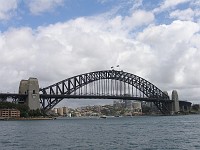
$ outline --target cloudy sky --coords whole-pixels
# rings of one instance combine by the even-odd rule
[[[180,99],[186,99],[195,103],[200,103],[200,0],[0,0],[0,92],[18,92],[19,83],[21,79],[27,79],[30,77],[38,77],[41,88],[75,75],[98,70],[106,70],[113,66],[120,65],[120,69],[141,76],[154,84],[162,90],[170,93],[174,89],[178,90]],[[77,106],[78,101],[72,103]]]

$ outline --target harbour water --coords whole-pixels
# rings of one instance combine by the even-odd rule
[[[0,150],[60,150],[66,149],[77,150],[112,150],[130,150],[134,149],[139,150],[200,150],[200,115],[187,115],[185,116],[146,116],[124,117],[109,118],[105,119],[93,118],[65,118],[53,120],[7,121],[0,121]]]

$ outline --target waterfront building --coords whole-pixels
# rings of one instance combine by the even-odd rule
[[[81,117],[81,113],[79,112],[75,112],[74,115],[76,117]]]
[[[125,108],[130,111],[134,110],[133,109],[132,104],[132,100],[124,100]]]
[[[20,117],[20,111],[16,109],[0,109],[0,117],[7,118],[16,118]]]
[[[63,108],[61,107],[59,108],[58,109],[58,115],[63,116]]]
[[[72,114],[70,113],[67,114],[68,117],[72,117]]]
[[[64,115],[68,114],[69,110],[68,107],[63,107],[63,114],[66,114]]]
[[[2,109],[1,111],[0,109],[0,113],[1,117],[9,118],[10,114],[9,116],[9,109]]]
[[[141,114],[142,112],[142,106],[141,102],[137,101],[133,101],[132,103],[133,109],[133,114]]]
[[[55,114],[58,114],[58,108],[54,108],[53,111]]]
[[[101,106],[100,105],[96,105],[94,106],[94,110],[96,113],[100,113],[101,109]]]
[[[124,107],[124,101],[122,100],[117,100],[113,101],[113,106],[115,109],[119,109]]]

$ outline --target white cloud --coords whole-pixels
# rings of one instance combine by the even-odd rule
[[[132,16],[128,17],[120,17],[119,22],[119,29],[117,23],[113,19],[105,20],[101,17],[97,18],[79,18],[63,23],[59,23],[52,25],[41,27],[35,30],[26,27],[22,28],[11,29],[5,32],[0,35],[0,51],[2,54],[0,57],[0,69],[1,67],[0,75],[3,80],[2,85],[12,84],[15,83],[15,86],[4,86],[7,87],[11,87],[11,89],[17,89],[19,81],[23,78],[27,78],[31,76],[39,77],[41,87],[63,79],[80,73],[97,70],[108,69],[112,66],[122,62],[129,64],[130,62],[124,60],[124,56],[129,57],[129,54],[134,57],[138,62],[142,62],[143,57],[136,57],[136,51],[140,51],[145,57],[149,52],[139,43],[128,39],[128,32],[132,30],[132,28],[145,24],[151,21],[153,17],[150,13],[145,13],[143,10],[138,12],[134,12]],[[145,18],[145,15],[150,16],[150,20],[144,21],[138,18]],[[9,78],[11,78],[8,83],[7,74],[4,73],[9,72]],[[136,17],[136,21],[134,22],[134,16]],[[127,30],[122,29],[127,26]],[[129,66],[125,64],[121,66]],[[128,19],[132,20],[129,23]],[[128,69],[129,67],[124,68]]]
[[[11,18],[14,12],[17,8],[18,4],[17,0],[0,0],[0,21],[2,20],[6,20],[10,19],[10,16]]]
[[[135,27],[149,24],[154,20],[154,16],[153,13],[144,11],[142,10],[136,10],[138,11],[134,11],[131,16],[129,16],[125,17],[123,24],[124,27],[127,28],[131,29]]]
[[[173,18],[181,20],[193,20],[194,16],[195,16],[195,12],[190,8],[189,8],[185,10],[176,10],[170,13],[170,18]]]
[[[200,48],[199,44],[200,38],[200,33],[199,35],[200,28],[199,24],[195,23],[191,21],[175,21],[168,25],[164,25],[152,26],[147,28],[142,32],[138,35],[137,40],[150,47],[151,56],[150,57],[154,58],[154,62],[150,65],[150,70],[146,76],[154,83],[160,88],[170,91],[170,90],[177,89],[179,93],[181,99],[186,99],[190,101],[195,101],[194,97],[200,97],[200,94],[198,94],[197,90],[200,90],[200,82],[198,77],[200,76],[200,72],[198,68],[200,68],[200,64],[199,60],[200,54]]]
[[[200,26],[196,23],[189,21],[175,21],[169,25],[162,25],[149,27],[139,34],[137,39],[142,42],[150,46],[151,48],[151,52],[157,60],[156,59],[156,63],[153,64],[154,66],[151,73],[148,75],[152,76],[150,78],[156,82],[162,83],[169,84],[170,89],[173,83],[173,88],[177,87],[178,88],[182,87],[197,86],[197,84],[200,88],[200,83],[196,76],[200,76],[200,71],[196,70],[200,65],[198,59],[200,56],[200,50],[197,42],[199,38],[198,32],[200,31]]]
[[[189,0],[165,0],[160,6],[160,7],[154,9],[153,11],[156,12],[161,12],[171,8],[175,8],[177,5],[185,3],[191,1]]]
[[[29,0],[28,3],[29,8],[31,13],[35,15],[36,15],[40,14],[44,12],[48,12],[54,10],[54,8],[55,8],[62,5],[64,1],[65,0]]]
[[[121,34],[127,34],[131,31],[137,29],[138,27],[147,26],[152,23],[153,23],[154,19],[154,17],[153,13],[142,10],[136,10],[138,11],[133,11],[130,16],[127,16],[123,17],[119,15],[113,18],[110,18],[107,20],[102,21],[102,23],[101,28],[102,26],[107,30],[115,33],[114,34],[118,33]]]
[[[134,4],[131,5],[133,5],[131,9],[129,10],[135,10],[140,8],[143,4],[142,5],[143,1],[144,0],[134,0],[130,2]]]
[[[105,0],[96,0],[100,3],[103,4],[109,1]]]
[[[192,0],[191,3],[192,6],[199,7],[200,5],[200,1],[198,0]]]

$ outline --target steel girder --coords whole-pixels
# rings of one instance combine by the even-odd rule
[[[27,94],[23,94],[9,93],[0,93],[0,101],[7,101],[8,98],[10,98],[14,101],[12,102],[19,103],[23,103],[27,100],[25,99],[29,96]]]
[[[130,85],[134,87],[143,93],[147,98],[151,98],[158,99],[158,102],[154,102],[154,103],[158,108],[163,113],[169,112],[167,108],[166,106],[165,108],[165,103],[163,103],[159,100],[169,100],[169,96],[164,93],[157,87],[148,81],[136,75],[129,73],[121,71],[113,70],[105,70],[103,71],[97,71],[83,74],[79,75],[66,79],[54,84],[47,87],[43,88],[40,89],[40,94],[47,95],[69,95],[71,94],[82,87],[95,81],[98,81],[106,79],[116,80]],[[41,97],[40,101],[44,110],[49,110],[59,103],[63,98],[52,98],[52,96],[49,98],[45,97]],[[94,93],[94,95],[98,95],[98,93]],[[107,93],[109,93],[110,94],[108,90]],[[87,93],[83,93],[86,94],[87,96]]]

